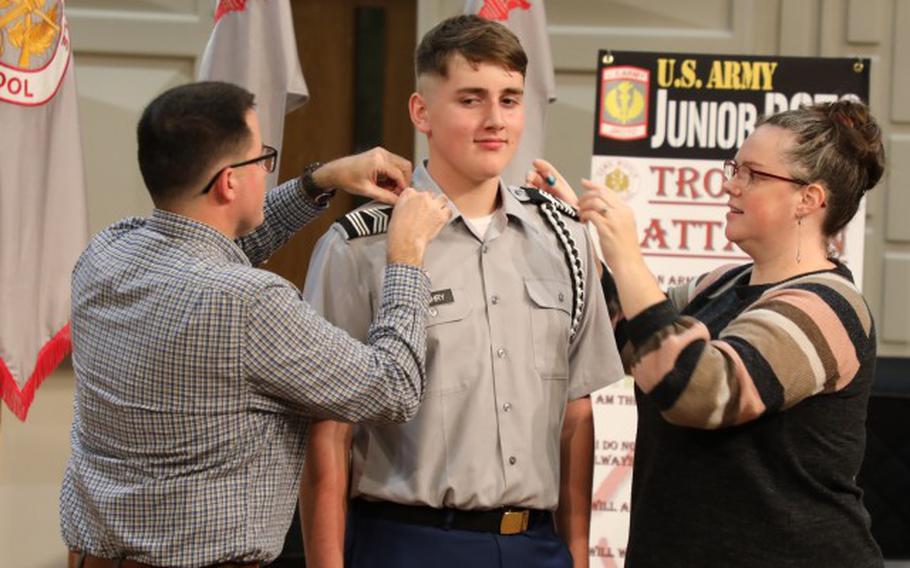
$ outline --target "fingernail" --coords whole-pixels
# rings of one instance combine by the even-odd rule
[[[545,179],[546,183],[551,186],[555,185],[557,181],[556,177],[554,175],[550,174]]]

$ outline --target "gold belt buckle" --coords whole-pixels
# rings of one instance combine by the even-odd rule
[[[507,511],[503,513],[500,526],[500,534],[507,535],[517,534],[525,532],[528,528],[529,512],[527,509],[522,511]]]

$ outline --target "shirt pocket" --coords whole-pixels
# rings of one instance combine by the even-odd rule
[[[474,367],[478,357],[464,351],[470,347],[471,325],[470,317],[472,306],[462,288],[454,287],[450,288],[452,301],[435,305],[429,308],[427,324],[427,369],[428,375],[427,393],[448,394],[466,389],[478,376],[480,370]]]
[[[530,319],[536,369],[543,380],[567,380],[569,371],[568,354],[568,341],[571,318],[572,291],[570,285],[565,281],[549,279],[525,279],[525,285],[530,301]]]

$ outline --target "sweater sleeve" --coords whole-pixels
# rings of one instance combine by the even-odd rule
[[[766,413],[782,411],[815,394],[841,390],[855,377],[865,354],[872,341],[872,320],[862,296],[850,282],[832,273],[823,273],[797,279],[770,289],[735,318],[713,340],[705,325],[693,317],[683,316],[669,300],[648,308],[628,323],[628,338],[632,346],[630,367],[637,384],[658,406],[667,420],[674,424],[707,429],[731,426],[754,420]]]
[[[601,279],[601,286],[606,304],[609,312],[616,345],[620,353],[624,369],[627,374],[631,374],[631,364],[634,357],[634,346],[629,342],[628,329],[628,322],[620,304],[618,292],[615,282],[608,268],[604,267]],[[728,274],[735,265],[724,265],[713,271],[694,278],[687,283],[669,288],[666,292],[669,304],[678,311],[682,311],[689,303],[691,299]]]

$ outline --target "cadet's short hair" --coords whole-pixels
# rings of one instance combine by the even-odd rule
[[[416,74],[418,78],[424,75],[433,75],[445,78],[448,76],[448,63],[453,55],[460,54],[472,65],[487,63],[498,65],[510,71],[518,72],[525,76],[528,61],[527,56],[516,35],[506,27],[498,23],[473,15],[461,15],[446,19],[427,32],[416,49],[415,58]]]
[[[252,136],[246,121],[246,113],[254,107],[254,95],[237,85],[220,82],[198,82],[173,88],[156,97],[145,109],[137,126],[138,162],[146,186],[155,204],[167,203],[197,189],[201,192],[207,172],[219,161],[242,152]]]

